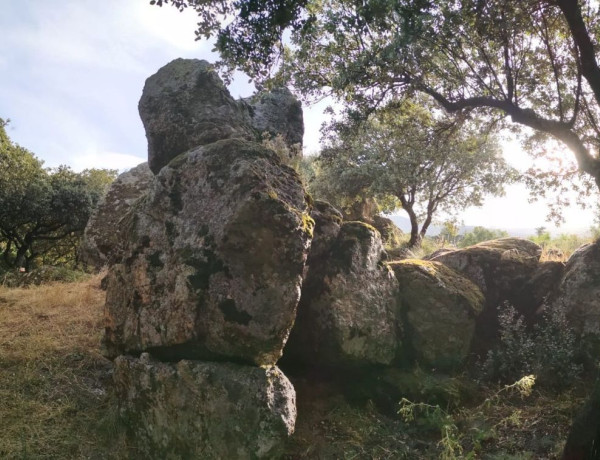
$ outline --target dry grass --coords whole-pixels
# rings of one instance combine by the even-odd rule
[[[57,283],[36,287],[11,289],[0,287],[0,427],[0,458],[105,458],[113,456],[104,446],[103,432],[110,436],[112,420],[107,387],[111,365],[100,353],[99,345],[102,331],[102,307],[105,293],[99,289],[100,275],[77,283]]]
[[[53,284],[22,289],[0,289],[0,459],[119,459],[139,458],[125,439],[123,426],[117,420],[114,401],[109,392],[111,363],[102,357],[99,346],[102,333],[102,307],[105,293],[99,289],[99,276],[75,283]],[[294,381],[298,395],[298,417],[295,434],[289,441],[285,459],[323,458],[386,459],[432,459],[440,456],[439,431],[420,424],[407,425],[397,417],[382,414],[370,403],[349,404],[337,386],[330,388],[307,381]],[[569,428],[573,413],[580,407],[585,391],[557,395],[536,394],[528,399],[502,400],[482,409],[459,408],[455,418],[458,428],[458,442],[476,458],[556,458]],[[481,389],[482,398],[490,391]]]

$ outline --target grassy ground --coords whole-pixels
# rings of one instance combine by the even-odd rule
[[[24,289],[0,289],[0,459],[116,459],[137,458],[134,450],[125,442],[124,427],[118,423],[110,390],[111,363],[102,357],[99,346],[102,332],[102,306],[105,293],[99,289],[99,276],[81,282],[49,285]],[[408,422],[395,415],[398,407],[389,407],[383,411],[367,399],[349,401],[343,397],[343,386],[294,379],[298,397],[298,416],[296,433],[288,442],[286,459],[424,459],[447,458],[518,459],[556,458],[562,447],[572,416],[585,397],[585,385],[559,396],[534,391],[529,397],[523,397],[508,391],[486,402],[499,388],[478,388],[477,394],[460,406],[444,411],[416,407],[414,420]]]
[[[113,452],[109,446],[117,447],[114,436],[116,432],[115,417],[107,390],[110,377],[111,363],[102,357],[99,350],[102,307],[104,292],[99,289],[99,277],[94,277],[78,283],[62,284],[58,283],[24,289],[0,288],[0,427],[0,458],[16,458],[20,459],[107,458],[114,457],[118,449]]]

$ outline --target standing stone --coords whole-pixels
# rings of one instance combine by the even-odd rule
[[[248,107],[234,100],[218,75],[207,61],[194,59],[176,59],[163,67],[146,80],[142,96],[139,103],[139,112],[145,129],[148,142],[148,160],[151,171],[156,174],[176,156],[192,148],[228,138],[255,139],[256,135],[250,126],[251,122]]]
[[[80,250],[80,257],[82,262],[97,269],[113,264],[120,260],[122,254],[124,241],[123,227],[120,222],[137,200],[147,192],[154,177],[146,162],[145,162],[119,175],[113,183],[92,214],[86,227]]]
[[[597,242],[583,246],[573,253],[567,262],[559,287],[555,303],[565,313],[568,320],[578,334],[600,336],[600,243]]]
[[[285,440],[293,433],[296,415],[295,392],[290,382],[277,367],[260,368],[229,363],[213,363],[183,360],[177,363],[163,363],[152,360],[146,352],[140,358],[120,357],[115,360],[114,378],[116,394],[120,402],[120,413],[132,431],[134,442],[144,458],[155,459],[175,458],[198,459],[266,459],[278,458],[283,452]]]
[[[470,281],[439,262],[408,259],[398,262],[393,262],[389,264],[395,274],[399,284],[399,317],[405,318],[405,350],[416,362],[429,367],[446,370],[454,369],[466,360],[475,331],[476,317],[483,311],[484,298],[479,288]]]
[[[338,236],[342,223],[342,213],[326,201],[316,200],[310,214],[315,223],[314,233],[310,251],[307,262],[307,268],[325,263],[328,257],[334,242]]]
[[[464,275],[477,285],[486,296],[486,298],[495,302],[510,299],[510,293],[529,279],[537,267],[541,252],[541,247],[529,240],[509,237],[484,242],[476,245],[446,253],[431,259],[442,263]]]
[[[485,305],[484,310],[477,320],[476,335],[473,342],[473,351],[480,355],[484,355],[497,339],[499,327],[498,314],[500,308],[508,302],[516,307],[521,307],[519,301],[523,288],[534,275],[537,269],[542,248],[529,240],[509,237],[484,242],[476,245],[446,253],[433,258],[432,261],[440,262],[467,278],[480,288],[485,297]]]
[[[146,197],[129,216],[127,235],[129,243],[122,263],[114,266],[108,274],[105,345],[109,356],[147,351],[162,359],[224,359],[271,365],[278,361],[295,318],[304,267],[313,229],[305,194],[299,177],[293,169],[281,164],[275,153],[255,143],[230,139],[197,148],[182,155],[161,170]]]
[[[328,252],[322,255],[320,262],[316,260],[310,262],[308,273],[302,289],[302,296],[296,320],[286,352],[286,363],[292,366],[296,363],[337,368],[357,368],[375,365],[390,365],[397,356],[401,343],[401,329],[395,316],[398,285],[393,273],[382,261],[384,253],[380,235],[372,226],[359,222],[347,222],[342,225]]]
[[[301,148],[303,140],[304,129],[302,105],[286,87],[274,88],[271,92],[265,92],[259,93],[244,100],[251,106],[251,123],[253,128],[261,135],[266,133],[271,137],[281,135],[290,149],[296,146]],[[294,149],[300,153],[302,149]]]

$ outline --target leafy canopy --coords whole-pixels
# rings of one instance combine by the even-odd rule
[[[481,206],[485,194],[500,195],[504,193],[504,186],[517,178],[516,172],[506,164],[493,137],[480,132],[477,125],[461,123],[436,115],[434,109],[425,102],[417,103],[407,100],[400,104],[392,104],[371,114],[366,123],[358,124],[349,119],[330,125],[326,148],[320,155],[321,176],[313,185],[312,189],[325,195],[328,200],[337,194],[354,200],[359,196],[383,198],[393,197],[395,201],[388,199],[386,203],[398,205],[408,214],[412,226],[410,246],[416,245],[426,233],[436,213],[443,212],[451,215],[470,206]]]
[[[191,5],[200,15],[198,37],[216,35],[216,47],[228,69],[240,68],[262,83],[272,77],[290,82],[307,97],[331,94],[357,107],[373,107],[415,91],[427,94],[448,111],[476,113],[496,122],[508,119],[534,131],[530,146],[533,153],[543,153],[540,147],[550,135],[573,152],[576,164],[561,165],[560,177],[562,181],[583,172],[600,187],[600,68],[596,58],[600,37],[599,3],[588,0],[441,0],[437,1],[419,0],[156,0],[157,5],[170,3],[181,9]],[[548,175],[549,185],[557,185]]]
[[[7,123],[0,118],[0,265],[7,267],[29,267],[36,262],[47,263],[74,262],[78,243],[92,210],[107,187],[116,176],[117,171],[92,169],[77,173],[64,166],[54,169],[45,169],[42,162],[26,149],[13,143],[7,135],[5,127]]]

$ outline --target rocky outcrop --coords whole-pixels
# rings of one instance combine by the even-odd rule
[[[397,227],[391,219],[387,218],[377,215],[375,215],[372,220],[373,226],[380,232],[383,243],[387,248],[395,248],[399,247],[402,243],[402,239],[403,233],[401,229]]]
[[[234,100],[211,64],[206,61],[193,59],[176,59],[163,67],[146,80],[139,106],[139,112],[145,129],[148,142],[148,161],[151,170],[156,174],[176,156],[192,148],[228,138],[254,139],[255,135],[250,127],[250,115],[247,107]]]
[[[281,135],[292,151],[301,154],[302,137],[304,133],[302,105],[287,88],[277,88],[270,92],[263,92],[244,100],[234,100],[211,64],[204,60],[188,59],[177,59],[162,67],[158,72],[147,79],[139,105],[139,113],[145,128],[148,141],[148,159],[150,168],[155,175],[176,156],[192,148],[231,138],[260,141],[265,133],[273,137]]]
[[[490,301],[496,302],[510,298],[510,292],[530,278],[537,266],[541,253],[541,247],[529,240],[509,237],[484,242],[479,244],[440,255],[432,259],[445,265],[461,273],[477,285]]]
[[[134,204],[148,189],[154,177],[147,163],[143,163],[118,176],[100,202],[88,221],[80,248],[79,256],[83,263],[96,269],[112,264],[121,259],[124,238],[121,220]]]
[[[114,266],[108,274],[105,345],[109,356],[149,351],[162,359],[228,359],[264,365],[273,365],[280,356],[295,317],[304,267],[313,229],[304,190],[294,170],[281,164],[275,153],[255,143],[234,139],[221,141],[189,151],[162,169],[145,198],[129,216],[126,232],[128,240],[123,262]]]
[[[153,361],[148,354],[142,354],[141,358],[120,357],[115,360],[114,378],[117,398],[121,401],[120,411],[133,435],[133,439],[143,458],[268,459],[277,458],[282,452],[285,439],[293,433],[296,416],[295,392],[289,380],[275,367],[260,368],[228,363],[213,363],[183,360],[175,364]]]
[[[316,267],[318,265],[326,262],[333,244],[339,233],[342,223],[342,213],[327,202],[318,200],[313,204],[310,216],[315,221],[313,238],[307,262],[307,268],[312,265]]]
[[[596,336],[600,335],[600,241],[583,246],[573,253],[567,262],[564,272],[559,284],[557,296],[554,302],[566,315],[567,319],[577,333],[584,335],[590,334]]]
[[[262,92],[244,100],[250,106],[251,124],[255,131],[261,135],[266,134],[271,137],[275,137],[281,135],[288,146],[293,151],[301,152],[302,150],[294,147],[301,147],[303,141],[304,129],[302,105],[288,89],[284,87],[278,87],[269,92]]]
[[[338,368],[352,368],[376,365],[387,365],[393,363],[401,346],[401,329],[395,318],[397,282],[389,268],[382,262],[383,248],[379,233],[369,225],[359,222],[347,222],[342,225],[328,252],[319,261],[315,260],[310,263],[308,273],[302,291],[302,296],[295,325],[286,348],[286,363],[300,362],[311,365]]]
[[[557,261],[545,261],[539,263],[529,279],[524,283],[520,291],[515,294],[515,298],[513,302],[517,310],[522,314],[529,324],[534,324],[538,319],[544,305],[547,305],[551,303],[557,287],[559,285],[565,269],[565,263]]]
[[[484,298],[479,288],[472,282],[440,263],[410,259],[389,263],[399,283],[399,315],[405,319],[404,336],[405,351],[409,357],[424,366],[445,370],[456,368],[464,362],[469,352],[475,329],[476,318],[483,310]]]
[[[520,309],[519,301],[522,295],[524,286],[529,282],[536,271],[541,253],[541,248],[531,241],[519,238],[503,238],[492,240],[437,256],[431,261],[440,262],[464,276],[480,288],[485,297],[485,305],[484,310],[477,320],[476,335],[473,342],[473,351],[478,354],[485,354],[490,347],[496,341],[499,326],[498,317],[498,310],[507,302]]]
[[[115,359],[114,379],[120,411],[143,458],[279,458],[287,437],[293,432],[296,415],[294,388],[274,364],[280,357],[296,315],[314,223],[309,215],[311,202],[297,173],[273,150],[260,144],[263,133],[299,145],[303,135],[302,108],[287,89],[258,95],[250,101],[235,101],[207,61],[177,59],[163,67],[146,81],[139,108],[149,144],[149,178],[141,197],[126,209],[115,209],[121,245],[107,276],[104,343],[107,356]],[[329,241],[339,229],[332,210],[318,206],[316,212],[324,230],[323,241]]]

